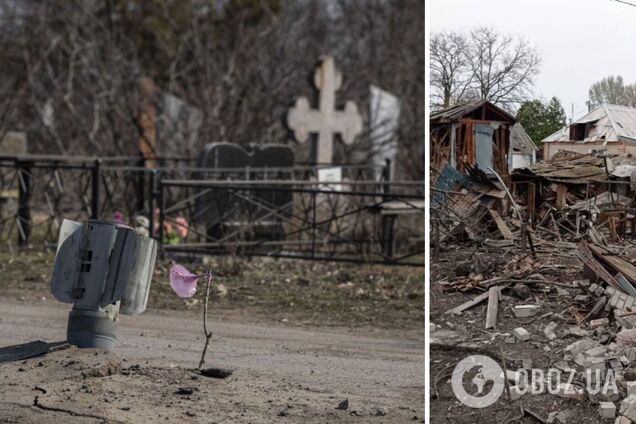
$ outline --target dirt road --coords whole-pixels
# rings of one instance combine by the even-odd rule
[[[236,322],[233,316],[216,316],[212,326],[214,335],[207,365],[234,369],[234,374],[223,381],[199,376],[192,369],[197,365],[203,343],[201,319],[189,312],[150,312],[137,317],[121,317],[119,325],[119,343],[114,355],[84,350],[69,349],[22,361],[0,364],[0,422],[156,422],[182,421],[208,423],[250,422],[423,422],[424,396],[424,342],[422,334],[381,330],[316,329],[297,326],[288,323],[259,325]],[[0,300],[0,348],[36,340],[51,342],[64,340],[68,306],[47,300],[35,303],[12,300]],[[336,410],[337,405],[344,399],[349,399],[349,410]],[[185,386],[193,394],[175,394]],[[92,369],[102,370],[96,373],[85,371]]]

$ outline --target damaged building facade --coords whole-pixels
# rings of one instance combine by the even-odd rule
[[[470,169],[480,170],[487,175],[492,175],[492,169],[508,183],[511,171],[516,168],[529,166],[535,163],[537,148],[521,125],[517,123],[515,117],[486,100],[460,105],[434,112],[430,117],[431,168],[441,171],[447,164],[466,176]]]
[[[543,152],[543,160],[550,161],[560,151],[586,154],[600,152],[613,155],[629,153],[636,154],[636,108],[608,104],[604,104],[594,109],[582,117],[542,140]]]

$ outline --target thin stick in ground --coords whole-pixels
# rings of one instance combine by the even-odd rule
[[[210,292],[211,283],[212,279],[212,273],[208,272],[207,276],[206,293],[204,307],[203,325],[204,329],[204,333],[206,338],[205,343],[199,364],[198,369],[200,370],[203,366],[205,362],[205,357],[208,350],[209,345],[212,335],[212,331],[208,332],[207,326],[208,304]]]

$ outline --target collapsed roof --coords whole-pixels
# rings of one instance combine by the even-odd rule
[[[636,143],[636,108],[608,104],[604,104],[597,107],[579,119],[564,127],[540,141],[543,143],[558,142],[574,142],[578,143],[619,141]]]

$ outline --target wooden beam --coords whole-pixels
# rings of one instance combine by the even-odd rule
[[[494,328],[496,324],[497,318],[499,298],[500,296],[500,291],[499,287],[495,286],[490,288],[488,292],[488,305],[485,326],[486,329]]]
[[[445,312],[445,314],[459,314],[466,310],[471,308],[486,300],[489,296],[489,291],[487,291],[477,296],[471,300],[464,303],[452,309]]]
[[[597,275],[598,277],[606,282],[611,286],[622,293],[624,293],[624,291],[616,279],[605,269],[601,263],[597,261],[589,247],[585,242],[581,242],[577,247],[577,254],[587,267]]]
[[[510,240],[514,239],[514,235],[496,210],[492,209],[487,209],[490,215],[497,226],[500,232],[504,238]]]

